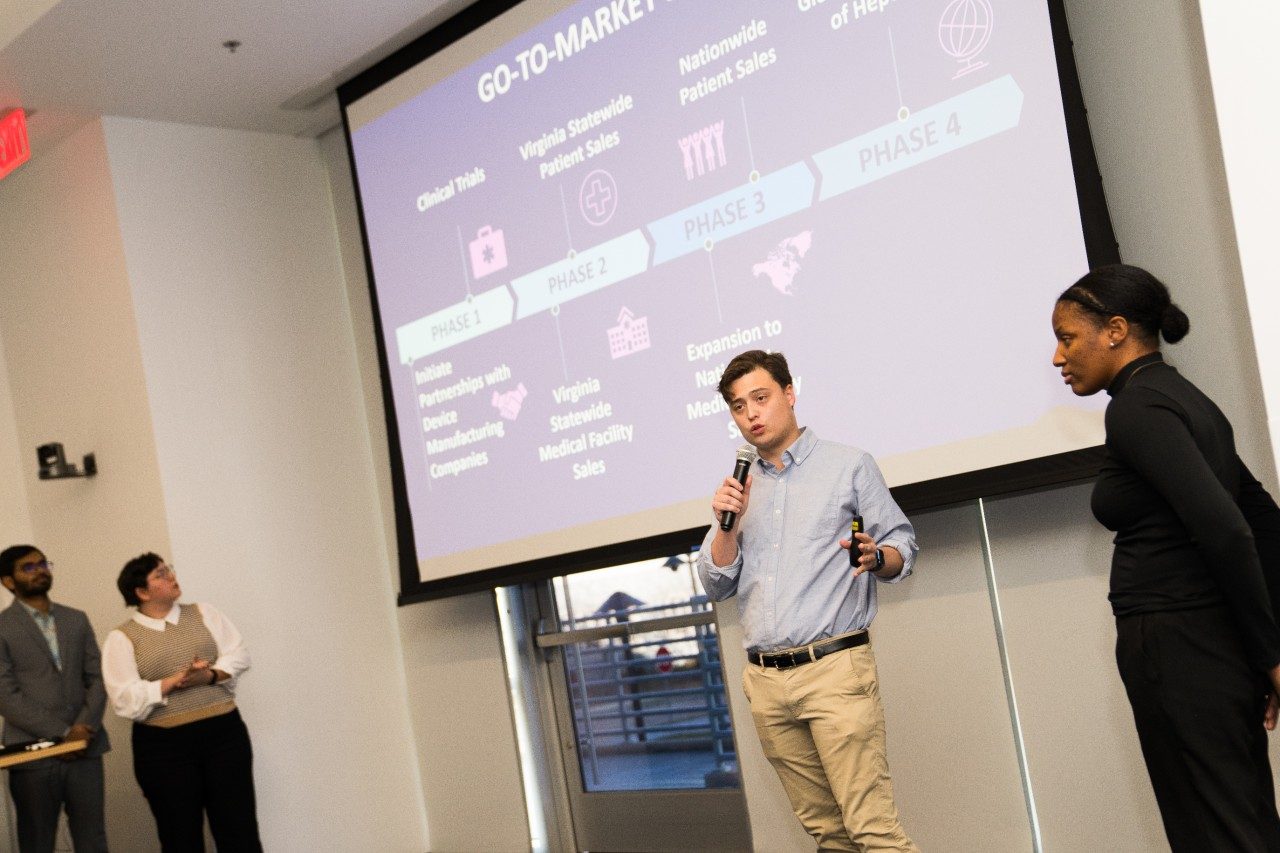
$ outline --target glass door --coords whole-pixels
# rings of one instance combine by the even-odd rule
[[[536,642],[548,653],[558,727],[565,760],[576,845],[580,850],[750,850],[750,840],[713,611],[700,585],[690,554],[554,578],[540,588],[540,603],[544,615]]]

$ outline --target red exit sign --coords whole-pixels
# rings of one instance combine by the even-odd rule
[[[25,111],[20,108],[10,112],[0,119],[0,180],[30,158],[30,150],[27,132]]]

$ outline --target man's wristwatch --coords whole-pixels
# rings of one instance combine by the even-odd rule
[[[885,566],[885,561],[882,548],[877,548],[875,552],[876,562],[873,571],[879,571]]]

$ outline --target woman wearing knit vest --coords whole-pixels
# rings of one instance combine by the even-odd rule
[[[203,824],[206,813],[217,850],[251,853],[262,850],[257,827],[250,738],[234,702],[235,679],[250,667],[249,655],[236,628],[210,604],[178,604],[182,592],[172,568],[157,554],[147,553],[128,561],[116,582],[126,604],[137,608],[131,619],[109,633],[103,646],[103,672],[107,693],[117,714],[134,721],[132,736],[134,774],[151,808],[164,853],[204,852]]]

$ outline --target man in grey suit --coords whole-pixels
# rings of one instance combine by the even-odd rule
[[[9,786],[16,808],[21,853],[51,853],[54,849],[59,814],[65,806],[76,853],[99,853],[107,850],[104,816],[103,754],[110,748],[107,735],[101,726],[106,697],[101,671],[99,648],[88,619],[82,611],[51,602],[48,593],[52,584],[51,565],[40,550],[30,545],[15,545],[0,552],[0,583],[16,596],[11,606],[0,612],[0,715],[4,720],[3,741],[5,745],[46,738],[88,741],[86,750],[19,765],[10,770]]]

